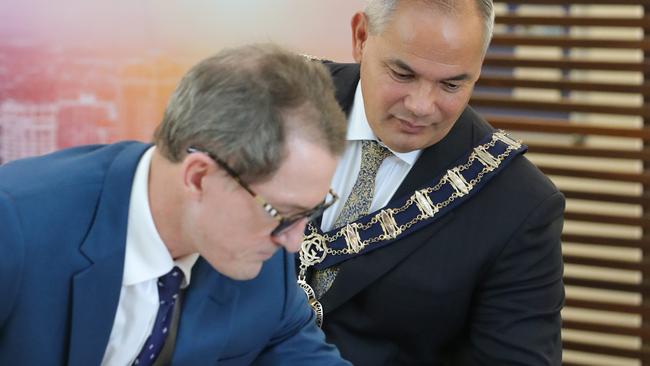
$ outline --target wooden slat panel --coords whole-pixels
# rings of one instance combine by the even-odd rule
[[[560,26],[587,26],[610,27],[650,27],[650,18],[645,17],[641,18],[626,18],[622,17],[616,18],[594,17],[566,16],[534,16],[512,15],[498,15],[495,20],[496,24],[517,25],[537,25]]]
[[[650,84],[621,84],[605,83],[587,82],[563,80],[543,80],[515,77],[495,75],[483,74],[479,80],[477,86],[497,87],[508,88],[516,87],[550,89],[556,89],[566,91],[592,91],[614,93],[637,94],[650,94]]]
[[[545,68],[568,70],[594,70],[617,71],[642,72],[650,72],[650,62],[627,62],[605,61],[594,61],[574,59],[566,57],[547,59],[524,57],[518,57],[510,55],[504,55],[488,53],[485,58],[484,65],[498,67],[522,67]]]
[[[615,326],[615,325],[593,323],[567,320],[562,321],[563,328],[609,334],[628,336],[646,337],[650,336],[650,330],[642,328],[636,327]]]
[[[580,363],[572,362],[568,362],[563,360],[561,365],[564,366],[594,366],[590,364]]]
[[[642,40],[595,39],[591,38],[582,38],[566,36],[530,36],[506,34],[495,34],[492,39],[491,44],[497,46],[542,46],[568,48],[600,48],[623,49],[639,49],[647,51],[650,50],[650,41]]]
[[[615,224],[619,225],[641,227],[646,228],[650,228],[650,220],[646,217],[628,217],[596,214],[577,212],[565,211],[565,219],[569,220],[590,222],[595,223]]]
[[[520,116],[509,116],[483,115],[494,127],[514,131],[548,132],[566,134],[578,134],[620,137],[640,138],[646,141],[650,141],[650,128],[643,128],[639,129],[625,128],[594,127],[576,123],[568,120],[540,118],[535,118]]]
[[[529,148],[528,152],[537,153],[573,156],[594,157],[606,158],[625,159],[631,159],[650,160],[650,149],[646,148],[637,151],[633,150],[602,149],[598,148],[590,148],[582,146],[562,146],[544,145],[537,143],[527,143]]]
[[[567,285],[591,288],[636,293],[640,293],[646,296],[650,294],[650,285],[646,283],[639,284],[635,284],[589,279],[568,277],[564,277],[564,284]]]
[[[646,249],[650,249],[650,242],[647,238],[643,239],[627,239],[607,237],[586,235],[566,234],[562,234],[562,242],[570,242],[586,244],[599,245],[617,247],[637,248]]]
[[[570,169],[545,166],[540,164],[536,164],[545,174],[550,175],[581,178],[586,178],[604,180],[650,184],[650,174],[646,173],[639,174],[631,173],[623,173],[602,171]]]
[[[650,205],[650,197],[646,194],[639,196],[612,194],[593,192],[560,189],[566,198],[596,201],[601,201],[608,202],[629,204],[646,205]]]
[[[592,301],[568,298],[566,298],[565,306],[576,308],[581,308],[593,310],[613,312],[632,314],[636,314],[644,316],[650,316],[650,307],[647,305],[630,305],[608,302]]]
[[[581,256],[564,254],[564,263],[571,264],[590,266],[621,270],[642,271],[649,266],[647,261],[634,262],[628,261],[609,260],[596,258],[592,258]]]
[[[650,349],[643,347],[639,350],[621,349],[623,348],[612,347],[582,343],[571,341],[563,341],[563,348],[565,349],[578,351],[589,352],[600,354],[607,355],[640,359],[646,361],[650,358]]]
[[[650,118],[650,108],[646,106],[635,107],[631,106],[607,105],[599,104],[574,102],[566,99],[562,99],[555,101],[542,101],[521,99],[510,96],[496,95],[484,93],[474,93],[471,98],[470,103],[474,106],[486,106],[499,108],[530,109],[542,111],[571,112],[598,113],[607,114],[637,116],[642,116],[646,118]]]
[[[605,39],[567,33],[556,35],[531,35],[524,32],[517,34],[519,27],[498,28],[511,33],[496,33],[491,45],[509,47],[526,46],[563,48],[628,49],[645,51],[644,60],[639,62],[600,59],[592,60],[565,57],[553,58],[526,57],[488,52],[484,64],[485,68],[477,86],[489,88],[528,88],[570,92],[574,91],[631,94],[650,100],[650,60],[650,16],[609,18],[606,14],[593,17],[574,15],[521,15],[510,12],[497,16],[495,23],[508,26],[529,25],[549,26],[568,30],[574,27],[597,27],[638,28],[646,32],[640,37],[618,38],[605,34]],[[529,99],[500,94],[481,93],[479,88],[470,101],[474,106],[508,110],[530,116],[540,112],[576,112],[610,114],[610,127],[597,127],[561,119],[493,115],[485,118],[496,127],[515,131],[558,134],[568,136],[601,136],[625,138],[650,142],[650,128],[646,127],[635,129],[617,128],[618,115],[642,117],[645,121],[650,120],[650,103],[639,106],[628,106],[617,104],[591,104],[569,98],[552,101]],[[563,328],[598,333],[642,338],[644,346],[640,349],[630,349],[565,340],[563,349],[639,360],[644,364],[650,364],[650,327],[646,326],[650,317],[650,304],[631,305],[566,298],[566,306],[578,309],[586,309],[642,315],[645,319],[641,327],[631,327],[564,319]],[[570,265],[581,265],[595,268],[642,272],[642,279],[640,284],[566,276],[564,280],[566,285],[639,294],[646,300],[650,294],[650,258],[638,262],[565,254],[564,262]],[[641,71],[647,82],[641,84],[618,83],[594,82],[582,80],[548,80],[497,74],[492,68],[541,68],[564,71],[577,70],[619,71],[638,78]],[[650,146],[639,150],[604,149],[581,145],[533,141],[529,145],[529,152],[552,156],[618,159],[650,163]],[[650,187],[650,175],[645,172],[633,173],[591,169],[570,169],[540,164],[539,168],[552,177],[569,177],[595,179],[607,181],[640,183]],[[625,216],[567,210],[564,215],[567,221],[628,226],[650,232],[650,216]],[[494,3],[518,4],[563,5],[568,10],[571,5],[596,5],[627,6],[635,11],[650,9],[650,0],[520,0],[498,1]],[[646,233],[641,239],[626,239],[586,235],[562,234],[562,242],[613,247],[650,249],[650,238]],[[568,199],[650,206],[650,194],[633,195],[578,191],[574,189],[562,191]],[[587,366],[579,361],[563,362],[567,366]]]

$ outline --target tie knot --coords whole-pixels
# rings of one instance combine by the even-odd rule
[[[183,273],[179,267],[175,266],[172,270],[158,279],[158,287],[159,295],[162,301],[168,301],[175,300],[180,290],[180,287],[184,277]]]
[[[389,157],[392,153],[389,149],[382,145],[376,140],[362,140],[362,164],[371,167],[376,167],[372,170],[376,170],[381,164],[385,158]]]

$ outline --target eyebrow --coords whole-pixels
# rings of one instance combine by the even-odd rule
[[[390,59],[389,62],[402,69],[408,72],[413,74],[417,74],[410,66],[401,60],[397,59]],[[469,74],[467,73],[464,73],[443,79],[446,81],[461,81],[469,79]]]

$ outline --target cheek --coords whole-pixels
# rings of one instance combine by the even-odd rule
[[[376,93],[377,95],[376,99],[384,113],[390,113],[391,111],[395,112],[395,109],[400,109],[402,102],[408,93],[408,89],[407,86],[399,83],[391,82],[385,82],[378,88]]]
[[[439,105],[440,110],[442,111],[446,119],[451,119],[453,123],[465,108],[469,99],[469,95],[464,95],[452,94],[440,100]]]
[[[373,70],[374,75],[367,75],[365,80],[362,79],[364,83],[363,92],[367,105],[366,114],[374,114],[379,112],[386,113],[408,93],[407,85],[397,82],[387,74],[378,70]]]
[[[195,238],[200,242],[197,244],[203,246],[203,250],[210,250],[212,247],[220,245],[223,239],[231,236],[236,233],[237,223],[245,222],[246,218],[242,216],[244,209],[233,205],[235,201],[231,202],[227,197],[223,202],[205,201],[193,211],[192,217],[188,223],[193,229]]]

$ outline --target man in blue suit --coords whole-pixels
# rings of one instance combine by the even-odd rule
[[[145,365],[152,364],[195,365],[346,365],[334,347],[326,344],[303,294],[295,285],[293,252],[297,251],[307,221],[319,216],[337,197],[327,188],[344,144],[345,118],[335,101],[331,79],[323,66],[272,46],[250,46],[225,51],[196,65],[185,76],[172,97],[156,134],[154,146],[137,142],[123,142],[105,146],[87,146],[9,163],[0,168],[0,365]]]

